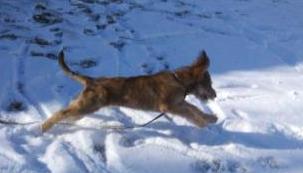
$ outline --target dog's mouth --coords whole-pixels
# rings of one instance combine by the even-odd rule
[[[200,95],[200,98],[203,100],[214,100],[216,97],[216,93],[214,92],[215,93],[211,93]]]
[[[206,101],[207,100],[214,100],[216,98],[214,96],[210,96],[204,95],[199,97],[201,98],[201,99]]]

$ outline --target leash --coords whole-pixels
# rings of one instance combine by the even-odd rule
[[[112,125],[108,125],[102,126],[99,128],[104,129],[120,130],[122,130],[133,129],[146,127],[147,126],[152,123],[156,120],[165,115],[167,115],[163,112],[161,113],[149,121],[143,124],[135,124],[131,126],[117,125],[118,126]]]
[[[133,129],[138,128],[142,128],[147,126],[166,114],[163,112],[161,113],[152,119],[145,123],[141,124],[135,124],[130,126],[118,125],[117,126],[113,125],[105,125],[100,127],[100,129],[105,129],[120,130]],[[25,126],[35,124],[43,122],[42,121],[38,121],[24,122],[20,122],[11,120],[7,120],[3,119],[0,118],[0,124],[9,125],[18,125]],[[69,123],[64,123],[62,122],[57,124],[73,126],[77,126],[77,125]]]
[[[10,120],[0,119],[0,124],[11,125],[22,125],[22,126],[34,124],[41,122],[42,121],[37,121],[25,122],[21,122]]]

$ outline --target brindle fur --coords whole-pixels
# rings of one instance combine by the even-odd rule
[[[42,131],[45,132],[57,123],[65,119],[72,120],[77,120],[88,114],[98,110],[99,108],[107,106],[123,106],[143,110],[171,113],[182,117],[199,127],[204,127],[209,123],[213,123],[217,121],[217,117],[213,115],[207,115],[194,106],[185,101],[185,96],[188,94],[193,94],[201,100],[212,99],[216,97],[216,93],[211,84],[211,79],[207,70],[209,66],[209,58],[204,50],[192,65],[181,68],[174,71],[164,71],[152,75],[132,77],[121,77],[105,78],[107,77],[94,78],[78,74],[78,73],[71,71],[65,63],[63,51],[59,52],[59,64],[67,75],[83,84],[84,88],[77,98],[70,103],[68,107],[57,112],[42,124]]]

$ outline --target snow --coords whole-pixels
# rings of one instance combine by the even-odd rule
[[[81,91],[81,85],[65,76],[56,61],[56,54],[65,47],[66,61],[72,69],[89,76],[130,76],[155,73],[161,70],[174,69],[191,63],[202,49],[206,50],[211,60],[210,73],[218,96],[215,101],[201,102],[191,95],[187,96],[186,100],[206,112],[215,113],[219,119],[217,123],[202,129],[197,128],[182,118],[169,115],[156,121],[147,127],[121,131],[100,128],[104,125],[123,125],[142,124],[155,117],[159,113],[136,110],[123,107],[106,107],[82,119],[73,126],[58,125],[46,134],[41,134],[38,124],[26,126],[14,126],[0,125],[0,172],[53,172],[57,173],[70,172],[139,173],[152,172],[165,173],[169,172],[192,173],[204,172],[237,173],[269,172],[302,173],[303,149],[303,123],[302,119],[303,91],[303,16],[302,12],[303,1],[295,0],[206,0],[202,1],[188,0],[72,0],[68,1],[42,0],[29,1],[23,0],[0,1],[0,63],[1,67],[0,84],[0,118],[23,122],[42,121],[69,103]]]

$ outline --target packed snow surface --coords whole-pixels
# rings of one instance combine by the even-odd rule
[[[57,63],[57,53],[64,47],[67,62],[72,69],[86,75],[95,76],[130,76],[152,74],[162,70],[171,70],[192,63],[202,49],[207,51],[211,61],[210,71],[217,94],[216,100],[204,103],[191,96],[187,96],[186,100],[207,112],[214,112],[220,118],[217,123],[201,129],[195,127],[184,119],[170,115],[161,118],[147,127],[121,131],[101,129],[104,125],[128,125],[144,123],[154,117],[159,113],[136,110],[123,107],[106,107],[80,120],[75,126],[59,125],[43,135],[39,132],[39,125],[17,126],[0,125],[0,173],[39,173],[43,172],[66,173],[90,172],[115,173],[251,173],[265,172],[301,173],[303,169],[303,7],[302,0],[120,0],[0,0],[0,118],[22,122],[43,121],[54,113],[68,104],[81,90],[81,85],[65,76]]]

